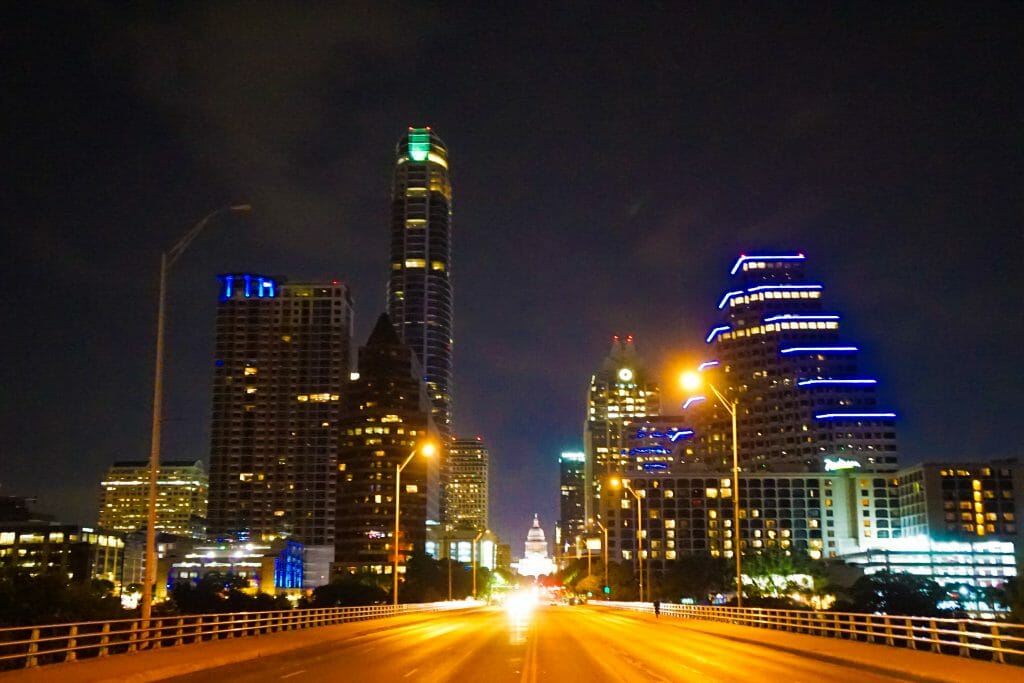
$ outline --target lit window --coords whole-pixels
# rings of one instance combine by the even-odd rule
[[[426,259],[405,259],[405,268],[419,268],[421,269],[426,267]]]

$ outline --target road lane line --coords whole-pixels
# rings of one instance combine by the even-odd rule
[[[286,679],[306,672],[306,670],[299,670],[294,672],[293,672],[280,677],[282,679]]]
[[[418,671],[418,668],[415,668],[403,675],[403,678],[406,678]]]
[[[538,664],[538,641],[536,625],[532,625],[531,632],[527,635],[528,642],[522,668],[521,683],[533,683],[537,680]]]

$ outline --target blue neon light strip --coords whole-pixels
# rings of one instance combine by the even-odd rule
[[[682,409],[686,410],[691,404],[706,400],[706,397],[702,396],[695,396],[687,399],[682,405]]]
[[[664,432],[655,430],[649,432],[645,430],[639,430],[634,437],[635,439],[652,438],[667,438],[673,443],[680,439],[692,437],[694,433],[693,430],[681,430],[673,428]]]
[[[629,455],[645,455],[649,454],[662,455],[670,455],[671,451],[663,447],[658,446],[656,447],[643,447],[630,449]]]
[[[700,364],[697,369],[699,373],[700,372],[708,368],[715,367],[721,363],[717,360],[713,360],[711,361],[707,361]]]
[[[744,262],[749,261],[774,261],[797,260],[803,260],[807,257],[801,253],[795,254],[771,255],[740,255],[730,272],[730,275],[735,275],[741,267]]]
[[[858,351],[858,348],[854,346],[830,346],[826,347],[792,347],[780,349],[780,354],[803,353],[848,353]]]
[[[830,413],[816,414],[814,419],[823,420],[842,420],[895,418],[897,416],[892,412],[880,412],[878,413]]]
[[[779,284],[777,285],[760,285],[743,290],[727,292],[719,302],[718,309],[723,309],[732,297],[746,293],[748,294],[766,291],[804,291],[811,290],[815,291],[823,289],[823,286],[819,284]]]
[[[731,291],[726,293],[720,301],[718,305],[718,309],[723,309],[727,304],[730,298],[734,296],[743,294],[744,292],[742,289],[737,291]]]
[[[835,385],[873,385],[877,384],[877,380],[873,379],[807,379],[797,381],[797,386]]]
[[[784,314],[767,317],[762,320],[765,323],[784,321],[836,321],[840,320],[840,316],[830,314],[818,315]]]
[[[711,330],[706,338],[706,343],[711,343],[717,335],[717,334],[731,330],[731,326],[726,325],[722,326],[717,326]]]

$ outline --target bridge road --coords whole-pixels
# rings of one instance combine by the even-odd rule
[[[176,683],[230,683],[340,681],[390,682],[479,681],[487,683],[531,683],[535,681],[579,682],[621,681],[629,683],[668,681],[795,683],[817,681],[856,681],[864,683],[915,679],[881,675],[853,666],[825,662],[759,645],[738,642],[689,627],[686,621],[593,607],[539,606],[534,610],[513,613],[497,607],[451,613],[439,618],[383,630],[369,621],[366,630],[351,638],[173,678]],[[870,646],[898,657],[901,651]]]

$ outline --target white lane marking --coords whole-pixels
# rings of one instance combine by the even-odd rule
[[[418,668],[415,668],[403,675],[403,678],[406,678],[418,671]]]
[[[305,673],[305,670],[300,670],[293,672],[280,677],[282,679],[286,679],[300,674]]]

